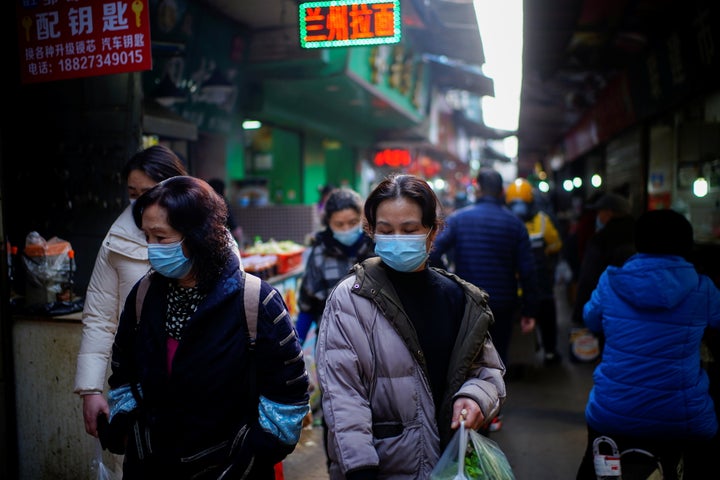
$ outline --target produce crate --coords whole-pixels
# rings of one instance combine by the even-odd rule
[[[264,257],[271,256],[276,259],[276,273],[279,275],[287,273],[301,266],[305,249],[303,245],[290,241],[282,241],[278,242],[272,239],[267,242],[261,242],[256,240],[255,244],[248,247],[245,251],[241,253],[243,257],[252,255]]]
[[[246,272],[251,273],[260,278],[266,280],[276,275],[277,273],[277,257],[274,255],[243,255],[243,267]]]
[[[304,248],[297,251],[289,253],[277,253],[277,274],[283,274],[293,270],[297,268],[302,264]]]

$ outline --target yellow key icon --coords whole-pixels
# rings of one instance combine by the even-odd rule
[[[140,0],[134,0],[131,6],[132,11],[135,13],[136,23],[136,27],[140,28],[141,24],[141,19],[140,15],[144,8],[144,3]]]

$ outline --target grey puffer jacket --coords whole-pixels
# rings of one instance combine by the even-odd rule
[[[442,425],[437,425],[434,405],[420,343],[379,258],[374,257],[354,266],[353,273],[337,285],[327,302],[320,329],[317,351],[319,380],[323,394],[322,407],[329,428],[328,445],[331,479],[344,479],[347,472],[363,468],[375,467],[379,469],[378,479],[427,479],[453,432],[450,428],[453,400],[461,395],[477,401],[488,421],[496,414],[507,396],[503,377],[505,369],[487,333],[492,317],[484,291],[443,270],[433,270],[458,282],[465,290],[466,306],[448,371],[447,386],[439,417]]]

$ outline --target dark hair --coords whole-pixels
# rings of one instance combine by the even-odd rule
[[[491,168],[483,167],[485,168],[481,168],[477,176],[477,180],[481,195],[497,197],[501,196],[503,192],[503,179],[499,172]]]
[[[364,210],[364,227],[367,233],[373,234],[375,230],[377,221],[376,214],[379,206],[383,201],[391,199],[404,198],[411,200],[421,207],[422,215],[421,221],[424,227],[436,228],[438,232],[444,223],[439,215],[441,204],[435,193],[425,180],[410,174],[397,174],[388,176],[376,186],[365,201]]]
[[[669,209],[647,211],[638,217],[635,223],[635,242],[636,250],[641,253],[672,255],[687,257],[691,252],[694,245],[692,224],[681,214]]]
[[[225,189],[225,182],[222,180],[218,178],[213,178],[209,180],[208,179],[208,183],[220,196],[224,195]]]
[[[361,196],[356,192],[348,188],[338,188],[331,191],[325,203],[322,219],[323,226],[329,226],[330,217],[335,213],[347,209],[352,209],[359,214],[363,214],[362,210],[363,204]]]
[[[169,225],[184,236],[184,243],[190,254],[193,262],[192,271],[201,290],[209,289],[220,276],[229,256],[234,254],[225,224],[227,209],[225,202],[212,188],[208,183],[200,179],[188,176],[176,176],[161,182],[143,194],[135,203],[132,211],[134,220],[139,229],[142,225],[142,215],[146,208],[152,205],[157,205],[166,209]]]
[[[180,175],[188,175],[188,173],[177,155],[170,149],[162,145],[154,145],[138,152],[129,159],[122,170],[123,179],[126,180],[131,172],[137,170],[141,171],[156,182],[160,182],[168,178]]]

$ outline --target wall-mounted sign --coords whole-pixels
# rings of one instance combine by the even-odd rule
[[[374,164],[379,167],[386,166],[395,168],[410,165],[411,161],[411,155],[409,151],[404,149],[384,149],[375,153],[374,160]]]
[[[299,5],[300,40],[302,48],[317,48],[397,43],[401,40],[401,25],[400,0],[336,0],[330,1],[305,2]]]
[[[146,70],[152,69],[151,47],[148,0],[16,0],[16,10],[21,69],[21,82],[32,83]]]

